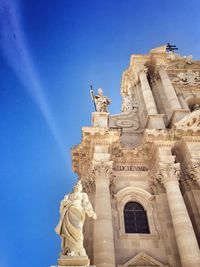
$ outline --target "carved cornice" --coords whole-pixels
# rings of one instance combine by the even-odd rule
[[[84,166],[90,165],[92,160],[93,154],[94,149],[92,148],[96,145],[108,145],[111,153],[111,160],[116,163],[128,163],[132,164],[150,160],[154,156],[156,147],[169,147],[173,148],[175,142],[182,140],[185,142],[200,143],[200,109],[187,115],[181,120],[174,125],[172,129],[165,129],[161,130],[157,129],[145,129],[141,143],[137,146],[131,146],[127,147],[120,142],[120,131],[116,130],[112,130],[101,132],[97,132],[97,130],[90,127],[84,128],[83,136],[81,144],[75,146],[72,150],[72,154],[73,170],[79,174],[87,167]]]
[[[158,181],[165,186],[170,181],[176,181],[178,184],[178,182],[180,179],[180,165],[179,163],[169,164],[160,163],[159,165],[160,165],[159,169],[156,172],[155,177],[155,181]]]

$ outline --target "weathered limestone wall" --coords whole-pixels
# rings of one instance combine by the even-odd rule
[[[138,192],[134,192],[133,189],[129,194],[125,195],[126,201],[139,201],[144,207],[144,202],[148,209],[147,209],[150,230],[151,234],[125,234],[123,222],[124,220],[122,216],[122,210],[120,210],[118,201],[115,196],[112,200],[112,207],[114,227],[114,235],[116,263],[117,265],[121,265],[142,251],[149,255],[166,264],[167,264],[167,251],[165,247],[161,226],[159,218],[157,203],[156,202],[156,197],[151,200],[146,200],[142,193]],[[148,172],[132,172],[126,173],[120,172],[116,174],[116,179],[114,189],[115,193],[127,188],[136,188],[144,190],[150,194],[150,188],[147,180],[148,176]],[[159,205],[165,206],[164,201]],[[173,242],[173,239],[170,241]]]

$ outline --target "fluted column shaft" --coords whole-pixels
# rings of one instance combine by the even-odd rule
[[[162,66],[158,66],[158,72],[160,76],[165,93],[168,102],[172,111],[176,110],[181,109],[181,105],[180,104],[174,88],[169,78],[164,66],[160,65]]]
[[[110,176],[112,176],[112,167],[111,163],[107,164],[103,163],[101,164],[94,165],[94,171],[96,188],[95,201],[95,211],[97,215],[97,219],[94,225],[94,265],[98,267],[115,267],[115,259],[114,248],[113,231],[112,218],[110,198],[110,193],[109,189],[110,181]]]
[[[147,68],[143,67],[138,73],[141,84],[141,87],[144,100],[147,110],[148,115],[150,115],[157,114],[157,110],[154,99],[149,83],[147,77]]]
[[[186,207],[180,190],[178,180],[179,172],[178,168],[175,163],[174,165],[168,165],[161,168],[160,173],[161,181],[164,185],[167,193],[168,202],[173,224],[175,234],[181,261],[183,267],[200,267],[200,254],[198,244],[196,238]]]

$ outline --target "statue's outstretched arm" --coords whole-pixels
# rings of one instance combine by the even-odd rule
[[[90,202],[88,198],[88,195],[85,193],[83,193],[83,207],[85,211],[88,216],[88,217],[92,217],[93,219],[97,219],[96,213],[94,211]]]

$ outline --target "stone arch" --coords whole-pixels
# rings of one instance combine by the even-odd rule
[[[119,222],[119,236],[122,237],[128,237],[141,236],[139,235],[152,237],[158,235],[156,230],[154,217],[153,214],[153,205],[152,201],[155,197],[145,190],[137,187],[127,187],[120,190],[116,193],[115,198],[117,202],[117,206]],[[137,202],[139,203],[143,206],[147,213],[148,222],[149,226],[150,232],[149,234],[138,234],[132,233],[134,234],[125,233],[124,216],[124,207],[126,203],[130,202],[131,201]]]

